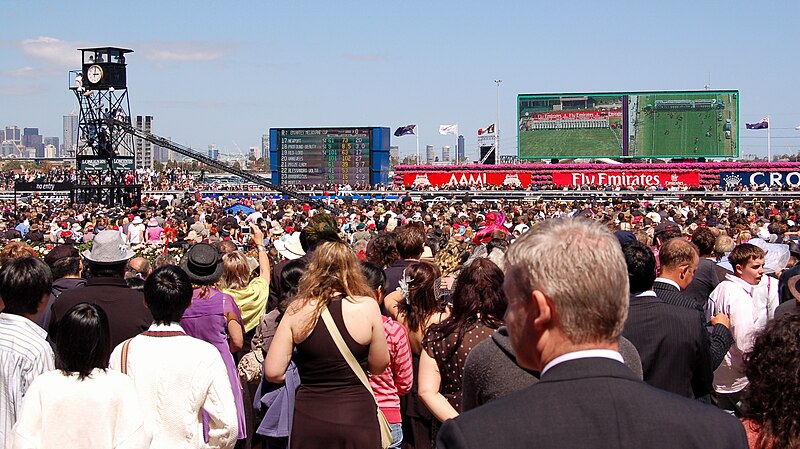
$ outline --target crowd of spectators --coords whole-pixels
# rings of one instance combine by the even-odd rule
[[[254,194],[248,197],[151,194],[131,208],[32,198],[17,202],[0,199],[0,296],[7,309],[0,314],[0,335],[25,335],[28,352],[24,376],[9,367],[20,360],[14,347],[0,343],[0,373],[7,389],[0,397],[0,447],[51,447],[65,442],[42,430],[66,404],[87,410],[105,394],[126,405],[126,427],[99,421],[92,430],[76,419],[51,428],[57,433],[77,428],[92,435],[90,447],[203,447],[207,443],[222,447],[530,447],[590,446],[585,438],[600,434],[609,446],[644,447],[716,447],[799,447],[794,421],[787,418],[797,400],[797,350],[786,329],[795,329],[800,286],[800,200],[755,202],[746,201],[510,200],[420,202],[405,191],[395,200],[335,199],[334,214],[299,200],[277,200]],[[196,188],[187,171],[172,170],[147,175],[152,186]],[[47,410],[28,405],[26,390],[57,405]],[[83,348],[89,329],[106,348]],[[34,174],[5,175],[4,183],[37,178]],[[599,388],[594,375],[613,380],[614,388]],[[548,427],[548,412],[557,410],[559,426]],[[70,172],[48,173],[52,182],[70,178]],[[641,430],[657,424],[667,437]],[[83,361],[74,356],[81,351],[94,355]],[[387,423],[375,420],[376,406]],[[60,375],[38,376],[55,368]]]

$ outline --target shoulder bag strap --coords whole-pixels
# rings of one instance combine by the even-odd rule
[[[338,329],[327,307],[321,312],[321,317],[336,345],[340,352],[344,357],[350,367],[354,372],[370,393],[374,396],[372,388],[363,369],[358,363],[350,350],[345,343],[341,334]]]
[[[123,344],[123,345],[121,353],[121,366],[120,366],[122,374],[127,374],[127,362],[129,346],[131,340],[129,337]]]

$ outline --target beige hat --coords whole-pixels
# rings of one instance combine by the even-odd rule
[[[297,259],[305,255],[305,253],[300,242],[300,232],[295,232],[289,237],[287,241],[277,240],[273,242],[273,245],[282,257],[291,260]]]
[[[199,235],[196,231],[192,230],[193,231],[190,231],[187,237],[187,241],[195,243],[199,243],[202,242],[202,236]]]

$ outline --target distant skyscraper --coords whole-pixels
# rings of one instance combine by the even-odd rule
[[[63,130],[61,150],[59,156],[64,157],[71,157],[75,155],[77,149],[78,131],[78,116],[73,114],[63,116]]]
[[[38,128],[24,128],[22,138],[22,146],[30,150],[29,153],[31,153],[36,157],[43,157],[44,153],[44,149],[43,140]]]
[[[154,144],[139,137],[135,137],[134,144],[135,165],[137,169],[152,169],[153,167],[155,153]],[[147,133],[153,133],[153,116],[136,116],[134,125],[134,127]]]
[[[446,145],[442,147],[442,152],[441,161],[444,162],[448,162],[450,161],[451,147],[448,145]]]
[[[12,142],[17,145],[20,145],[22,142],[22,136],[21,131],[19,127],[15,125],[5,126],[5,139]]]
[[[390,151],[389,149],[390,156],[390,160],[395,160],[399,161],[399,147],[397,146],[390,146]]]
[[[57,157],[59,149],[60,148],[59,144],[60,138],[55,136],[53,137],[43,137],[43,144],[45,149],[45,153],[44,157]],[[52,145],[54,148],[52,156],[48,156],[47,149],[47,145]]]
[[[268,134],[263,134],[261,144],[261,152],[260,157],[264,159],[267,166],[269,162],[269,153],[270,149],[269,136]]]
[[[14,156],[18,156],[17,148],[17,144],[16,144],[11,140],[4,140],[0,145],[0,156],[6,157],[14,155]]]
[[[57,150],[57,146],[56,146],[52,144],[47,144],[44,146],[43,157],[48,158],[55,158]]]
[[[214,144],[209,144],[208,147],[208,157],[215,160],[219,160],[219,150],[218,150],[216,145]]]
[[[432,145],[427,145],[426,148],[426,163],[429,164],[433,163],[435,160],[435,153],[434,146]]]
[[[464,136],[459,134],[458,138],[456,152],[456,162],[460,162],[464,161],[465,157],[465,143]]]

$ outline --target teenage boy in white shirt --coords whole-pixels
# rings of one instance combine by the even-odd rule
[[[725,280],[718,285],[710,295],[708,310],[713,314],[720,312],[728,314],[731,322],[730,330],[735,341],[714,374],[714,389],[717,393],[719,407],[727,411],[740,415],[739,401],[742,393],[749,383],[744,373],[743,355],[751,350],[756,336],[762,329],[775,310],[770,311],[769,303],[765,305],[754,299],[754,294],[764,274],[764,251],[755,245],[744,243],[735,247],[728,257],[735,273],[727,275]]]

